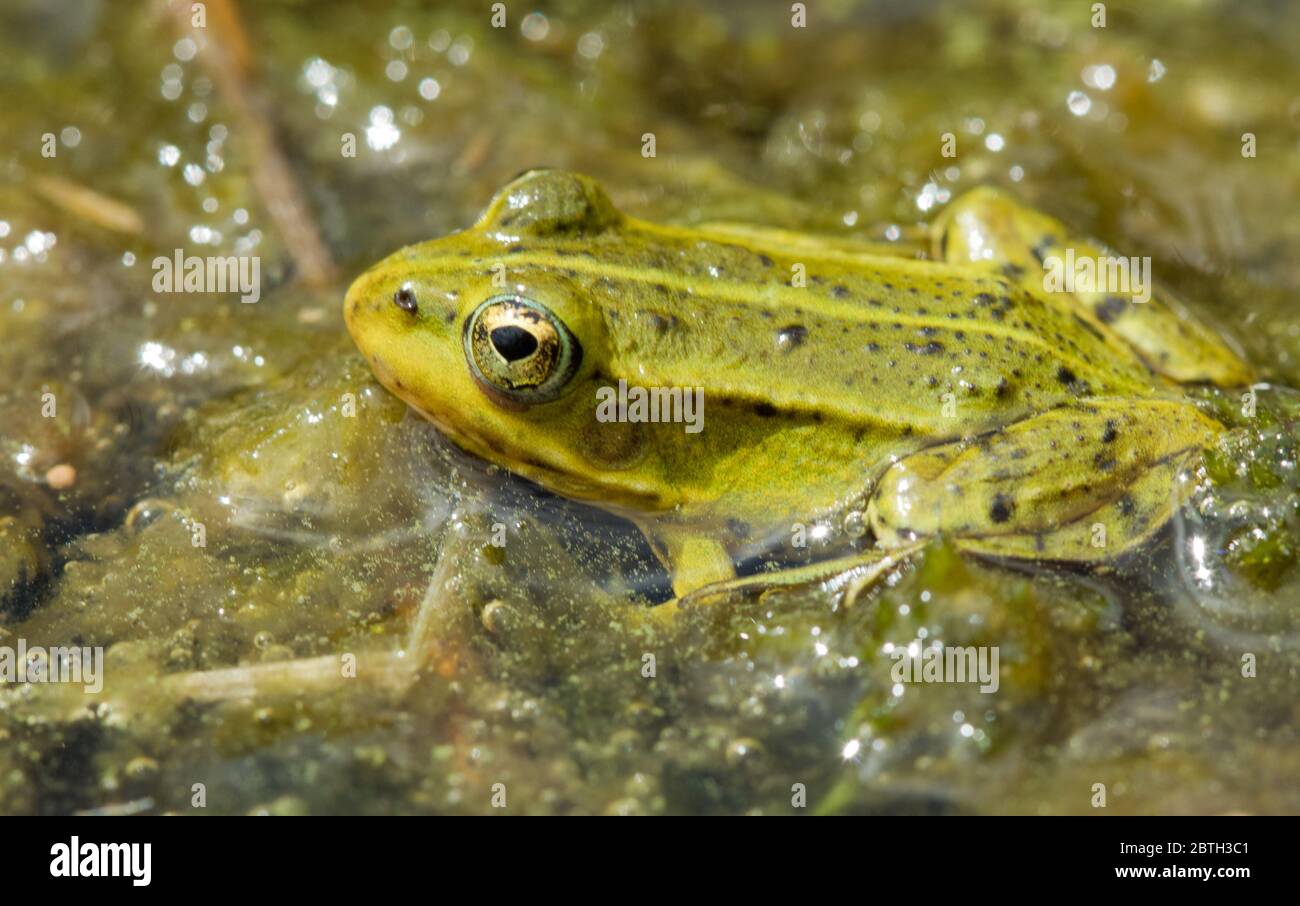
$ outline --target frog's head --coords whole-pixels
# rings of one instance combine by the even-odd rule
[[[534,170],[521,175],[498,192],[477,224],[468,230],[401,250],[375,265],[352,284],[345,299],[347,328],[380,381],[466,449],[564,495],[633,506],[663,507],[659,484],[636,474],[643,452],[635,426],[598,421],[595,415],[596,387],[609,382],[606,312],[609,306],[593,292],[590,280],[565,265],[574,253],[598,245],[623,219],[600,187],[587,177],[560,171]]]

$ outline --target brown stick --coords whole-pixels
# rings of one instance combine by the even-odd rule
[[[208,18],[207,39],[198,57],[231,110],[236,127],[248,143],[251,153],[253,183],[278,230],[303,281],[313,286],[328,285],[335,277],[334,262],[318,231],[317,226],[294,174],[276,140],[271,118],[258,101],[253,90],[249,44],[234,0],[207,0]],[[171,7],[178,29],[188,35],[191,31],[191,4],[172,2]]]
[[[34,189],[52,203],[75,216],[108,230],[130,234],[140,234],[144,228],[142,217],[131,207],[87,187],[63,178],[54,176],[33,176],[30,181]]]
[[[168,675],[163,681],[163,687],[171,696],[209,702],[264,699],[279,695],[313,695],[340,688],[350,679],[343,671],[343,660],[339,654],[281,662]],[[356,663],[355,680],[372,687],[400,693],[406,689],[418,675],[418,665],[398,652],[373,652],[359,655]]]

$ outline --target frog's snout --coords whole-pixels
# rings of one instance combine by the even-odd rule
[[[360,277],[351,283],[345,293],[343,303],[343,313],[346,321],[350,321],[355,312],[358,299],[358,286],[360,282]]]
[[[374,304],[373,279],[369,271],[356,278],[346,291],[343,304],[343,313],[346,326],[355,341],[359,342],[358,328],[366,307]]]

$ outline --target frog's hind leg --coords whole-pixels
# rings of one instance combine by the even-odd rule
[[[1154,370],[1177,382],[1210,382],[1223,386],[1241,386],[1255,379],[1252,369],[1224,340],[1194,318],[1177,299],[1152,287],[1149,259],[1126,259],[1100,244],[1073,236],[1060,221],[1024,206],[997,189],[986,187],[970,191],[952,202],[931,227],[935,256],[951,263],[982,263],[997,268],[1039,297],[1062,299],[1090,328],[1115,335],[1131,345]]]
[[[1119,497],[1108,500],[1082,517],[1046,532],[980,536],[954,539],[955,546],[963,552],[998,559],[1023,560],[1051,560],[1069,563],[1087,564],[1105,562],[1135,549],[1167,523],[1174,509],[1185,500],[1184,486],[1179,478],[1196,454],[1188,452],[1156,464],[1136,479]]]
[[[1167,522],[1191,489],[1181,473],[1223,428],[1191,405],[1180,401],[1114,399],[1060,408],[1029,418],[971,442],[953,442],[922,450],[897,462],[883,475],[868,509],[873,531],[886,544],[944,533],[962,550],[999,558],[1094,563],[1110,560],[1140,544]]]

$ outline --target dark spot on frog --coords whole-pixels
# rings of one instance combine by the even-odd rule
[[[1094,457],[1093,463],[1094,467],[1100,471],[1105,472],[1111,471],[1115,467],[1116,463],[1114,458],[1101,452]]]
[[[930,355],[939,354],[944,351],[944,346],[940,343],[936,341],[932,341],[922,345],[913,344],[909,342],[904,344],[904,348],[910,351],[923,355]]]
[[[525,251],[525,247],[521,244],[517,244],[510,246],[506,251],[511,254],[516,254]]]
[[[1125,516],[1130,516],[1136,511],[1136,505],[1132,497],[1127,494],[1125,494],[1117,500],[1117,507],[1120,513]]]
[[[803,344],[807,336],[807,329],[801,325],[789,325],[778,330],[776,338],[776,346],[780,352],[789,352]]]
[[[989,515],[991,520],[996,524],[1002,524],[1009,521],[1014,511],[1014,502],[1005,494],[999,493],[994,496],[990,509]]]
[[[1089,394],[1089,388],[1086,382],[1081,381],[1071,370],[1063,366],[1057,369],[1056,377],[1057,381],[1067,388],[1074,394],[1083,396]]]
[[[749,524],[733,517],[728,519],[726,525],[732,537],[738,540],[744,540],[748,538],[752,529]]]
[[[1075,314],[1074,319],[1076,323],[1090,334],[1100,341],[1104,341],[1105,337],[1094,325],[1077,314]]]
[[[758,403],[753,406],[753,412],[760,417],[764,418],[768,418],[776,416],[778,412],[775,406],[769,403]]]
[[[1048,235],[1044,235],[1035,246],[1031,249],[1032,253],[1040,264],[1044,264],[1047,253],[1055,243],[1054,237]]]
[[[1108,420],[1101,439],[1103,443],[1112,443],[1118,436],[1114,420]]]
[[[760,253],[758,256],[760,263],[765,267],[770,267],[774,265],[773,259],[766,255]]]
[[[665,316],[654,312],[646,313],[646,317],[649,322],[652,329],[657,333],[661,335],[676,327],[678,323],[676,316]]]
[[[1103,324],[1112,324],[1124,314],[1129,303],[1125,298],[1117,296],[1108,296],[1094,306],[1094,314]]]
[[[837,284],[831,288],[831,293],[835,298],[844,299],[849,297],[849,290],[841,284]]]
[[[1023,267],[1015,264],[1005,264],[1002,269],[1002,273],[1008,277],[1014,279],[1018,279],[1024,275],[1025,271]]]

